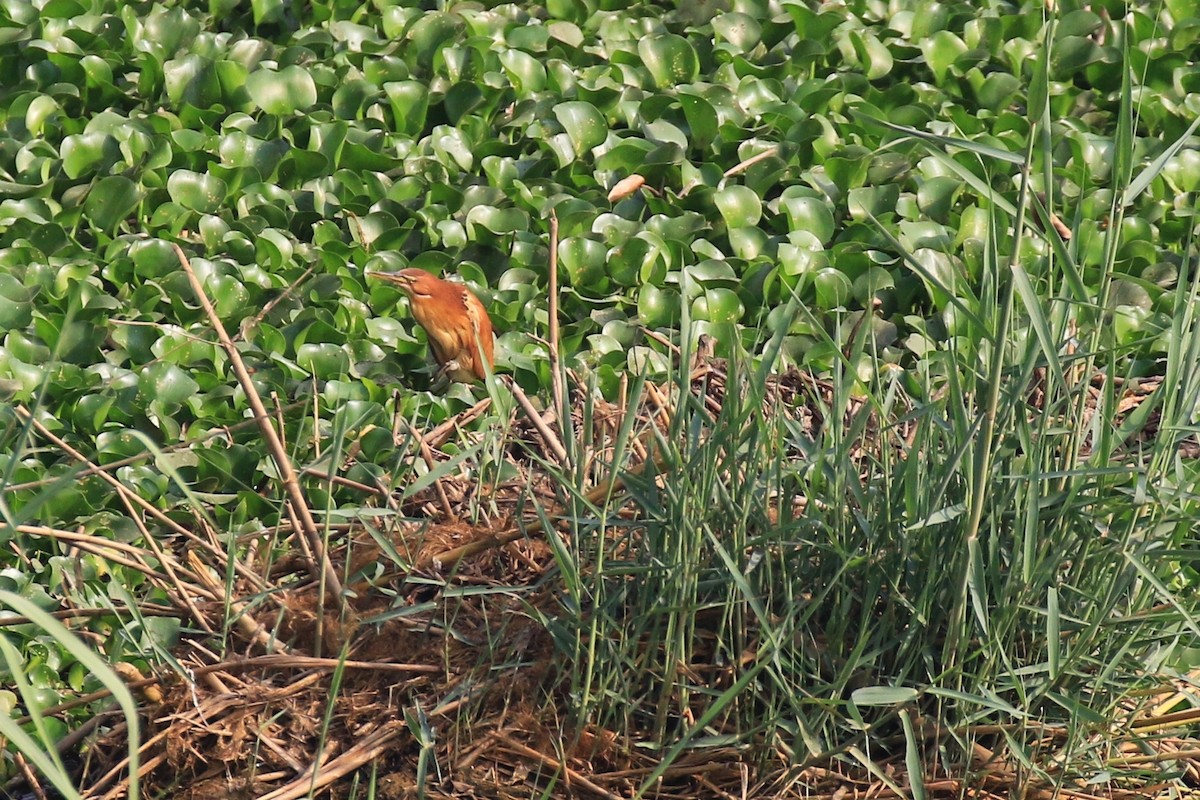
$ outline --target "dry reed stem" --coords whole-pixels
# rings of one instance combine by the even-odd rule
[[[257,622],[248,612],[250,604],[239,599],[228,598],[229,613],[233,616],[236,625],[250,641],[259,645],[269,653],[279,649],[288,650],[287,646],[276,639]],[[224,585],[210,574],[208,565],[200,562],[198,557],[189,552],[192,568],[197,576],[197,580],[219,599],[224,596]]]
[[[549,361],[551,372],[551,386],[555,412],[560,422],[560,432],[565,439],[574,440],[571,418],[566,403],[561,369],[560,336],[558,313],[559,287],[558,282],[558,248],[559,226],[556,210],[551,207],[549,221],[550,250],[549,256],[548,314],[549,318]],[[564,455],[560,460],[563,465],[567,467],[564,450]]]
[[[445,551],[421,558],[416,565],[418,569],[426,569],[431,567],[441,570],[452,568],[463,559],[504,545],[525,537],[525,532],[518,528],[512,528],[498,533],[490,534],[464,545]]]
[[[275,428],[268,421],[268,412],[235,345],[230,338],[183,250],[177,244],[171,243],[197,298],[203,308],[227,355],[254,415],[262,420],[259,426],[268,449],[278,469],[285,493],[301,524],[303,536],[307,539],[313,555],[312,571],[333,594],[339,610],[345,611],[345,601],[340,580],[325,551],[324,544],[302,490],[295,470]]]
[[[194,439],[181,441],[159,447],[159,453],[168,453],[189,448],[222,437],[231,439],[228,433],[258,424],[258,419],[251,418],[212,430]],[[88,466],[73,474],[75,479],[79,480],[105,473],[111,474],[121,468],[147,460],[156,454],[149,450],[102,465],[86,462]],[[54,477],[41,479],[18,484],[12,484],[4,487],[3,492],[13,492],[42,488],[58,482],[62,478]],[[300,406],[304,403],[294,402],[284,407],[285,412]]]
[[[567,453],[559,439],[548,426],[534,407],[528,397],[514,380],[505,381],[522,410],[538,432],[559,463],[565,466],[567,462]]]
[[[432,472],[436,470],[437,464],[433,456],[432,449],[426,441],[423,435],[407,420],[403,420],[404,424],[416,442],[421,456],[427,467]],[[446,519],[451,522],[456,522],[458,518],[453,509],[441,478],[434,477],[434,488]]]
[[[30,789],[37,800],[49,800],[36,775],[23,756],[19,751],[15,753],[15,759],[25,783]]]
[[[756,164],[771,157],[778,155],[780,151],[780,145],[773,145],[765,150],[740,162],[740,163],[730,168],[723,173],[723,178],[727,179],[737,175],[747,170]]]
[[[238,338],[243,338],[246,331],[260,324],[275,307],[289,296],[305,281],[313,274],[314,268],[310,266],[280,294],[268,302],[261,311],[250,320],[241,324]]]
[[[139,507],[161,521],[170,519],[167,515],[129,489],[114,476],[101,472],[98,476],[115,490],[129,514],[129,518],[139,530],[147,546],[161,562],[167,574],[165,590],[181,609],[192,615],[197,623],[211,632],[206,620],[192,602],[188,592],[174,572],[173,562],[158,546],[157,540],[151,535],[134,508]],[[44,426],[24,405],[18,405],[14,409],[18,417],[30,423],[39,434],[50,441],[73,459],[88,467],[92,463],[81,453]],[[171,521],[171,526],[185,532],[186,536],[201,541],[191,533]],[[174,585],[176,591],[170,590],[170,584]]]
[[[460,426],[468,424],[481,416],[491,406],[491,398],[487,397],[480,401],[470,408],[456,415],[436,426],[430,431],[425,434],[425,439],[430,447],[438,448],[447,441],[452,433]]]
[[[588,779],[578,772],[570,768],[566,764],[514,740],[506,735],[499,735],[497,738],[503,747],[518,755],[534,760],[545,766],[562,773],[569,789],[574,786],[578,786],[597,796],[610,800],[624,800],[620,796],[611,792]]]
[[[358,743],[340,755],[315,769],[311,765],[308,771],[289,784],[259,797],[258,800],[297,800],[308,795],[310,791],[322,789],[342,777],[380,757],[387,751],[386,746],[406,729],[402,722],[391,721],[359,739]]]

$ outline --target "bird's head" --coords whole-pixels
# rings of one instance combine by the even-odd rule
[[[368,277],[377,279],[394,284],[404,291],[411,299],[415,296],[426,297],[432,296],[438,279],[429,273],[419,268],[408,268],[395,272],[370,272],[366,273]]]

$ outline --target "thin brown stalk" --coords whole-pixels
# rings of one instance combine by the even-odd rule
[[[641,475],[652,465],[658,470],[664,469],[667,462],[665,457],[660,454],[653,459],[649,459],[627,471],[622,475],[614,469],[614,474],[607,480],[588,491],[585,496],[588,502],[595,505],[605,500],[612,492],[625,489],[625,476],[636,477]]]
[[[767,149],[742,161],[724,172],[723,177],[727,179],[744,172],[756,164],[771,157],[778,155],[780,151],[779,145],[773,145]]]
[[[421,569],[433,568],[442,570],[451,569],[460,561],[471,556],[499,547],[522,538],[526,535],[523,530],[516,528],[488,535],[453,549],[422,558],[416,566]]]
[[[391,721],[361,738],[357,744],[324,765],[314,765],[288,785],[259,797],[258,800],[298,800],[314,791],[325,787],[344,776],[382,756],[390,743],[404,731],[404,725],[397,721]]]
[[[96,475],[115,489],[122,498],[130,501],[144,513],[150,516],[169,530],[187,539],[212,556],[221,564],[225,563],[226,554],[201,537],[178,523],[164,512],[126,487],[104,469],[97,467],[80,452],[72,447],[35,419],[30,411],[23,406],[18,406],[13,410],[23,419],[31,422],[39,434],[50,441],[86,468],[82,473]],[[253,574],[239,570],[239,574],[261,588],[261,584]],[[239,565],[234,561],[235,570]]]
[[[436,426],[425,435],[425,440],[431,448],[437,448],[446,442],[454,431],[461,426],[466,425],[478,418],[491,406],[491,397],[483,399],[470,408],[456,415]]]
[[[285,493],[301,524],[302,534],[307,540],[313,555],[312,571],[333,594],[339,609],[344,611],[344,599],[340,580],[325,550],[324,543],[303,493],[296,472],[275,428],[267,421],[268,413],[237,348],[230,338],[183,250],[177,244],[171,243],[197,298],[203,308],[227,355],[254,415],[263,420],[260,426],[267,448],[278,469]]]
[[[286,650],[287,646],[276,639],[249,614],[250,603],[230,597],[227,602],[229,612],[238,627],[250,641],[259,644],[267,653],[282,649]],[[224,586],[215,578],[209,574],[207,565],[201,563],[197,557],[189,553],[193,569],[200,582],[206,586],[209,592],[221,598],[224,592]]]
[[[146,545],[161,562],[167,575],[163,578],[164,589],[176,604],[191,615],[200,626],[211,632],[206,619],[194,605],[188,591],[174,571],[174,559],[168,558],[135,509],[135,505],[144,509],[152,509],[164,519],[166,515],[132,491],[112,475],[100,472],[100,478],[112,486],[129,513],[128,517],[138,529]],[[25,406],[16,406],[17,416],[30,422],[40,435],[48,439],[75,460],[85,465],[91,465],[87,458],[47,428]]]
[[[245,332],[261,323],[277,305],[288,297],[305,281],[313,274],[313,268],[309,267],[281,293],[266,304],[262,310],[247,323],[243,323],[238,338],[244,338]]]
[[[29,788],[37,800],[47,800],[47,796],[36,775],[20,752],[15,753],[15,758],[25,783]]]
[[[393,662],[344,660],[336,658],[323,658],[291,655],[275,654],[221,662],[196,668],[192,670],[197,675],[215,671],[232,672],[251,669],[269,668],[274,669],[294,669],[330,671],[338,668],[367,670],[390,673],[411,674],[438,674],[444,670],[439,665]]]
[[[313,476],[328,482],[368,494],[385,497],[389,494],[386,490],[337,475],[315,467],[306,467],[301,470],[302,474]]]
[[[84,608],[78,607],[57,611],[47,612],[49,616],[58,620],[69,620],[101,617],[111,615],[117,615],[132,610],[122,605],[115,605],[109,608],[93,607]],[[146,617],[177,617],[181,616],[181,610],[176,607],[150,604],[141,604],[137,606],[138,615]],[[30,624],[31,620],[27,617],[13,615],[0,619],[0,628]]]
[[[159,447],[159,452],[166,453],[182,450],[222,437],[232,440],[231,433],[244,428],[258,424],[258,420],[251,418],[229,425],[214,429],[194,439],[188,439]],[[145,451],[101,466],[89,462],[86,468],[72,474],[73,480],[80,480],[103,473],[113,473],[123,467],[142,462],[156,455],[153,451]],[[18,484],[11,484],[0,489],[4,493],[9,493],[46,487],[61,481],[61,476],[36,480]],[[293,402],[283,408],[286,412],[304,404],[299,402]]]
[[[418,430],[405,420],[405,424],[411,435],[416,441],[422,458],[429,470],[434,471],[437,465],[431,448]],[[458,519],[450,502],[441,478],[434,478],[434,485],[435,491],[445,516],[448,521],[454,522]]]
[[[51,538],[72,543],[73,547],[99,556],[113,563],[119,564],[142,574],[165,589],[169,589],[171,580],[169,576],[148,566],[142,558],[142,551],[126,544],[94,535],[50,528],[45,526],[19,525],[16,530],[27,535]]]
[[[508,384],[515,398],[525,414],[560,464],[567,465],[567,453],[560,440],[545,422],[528,397],[516,382],[509,380]]]
[[[499,738],[503,747],[516,754],[535,761],[551,769],[562,772],[569,787],[577,786],[607,800],[623,800],[620,796],[613,793],[586,778],[582,773],[573,770],[564,763],[529,747],[507,736],[503,736]]]
[[[548,311],[549,323],[549,359],[554,407],[560,421],[560,429],[564,437],[573,440],[570,414],[565,404],[565,396],[561,370],[560,339],[558,312],[559,289],[558,282],[558,248],[559,226],[556,211],[551,207],[549,223],[550,246],[549,259]],[[563,455],[559,461],[566,467],[565,450]]]

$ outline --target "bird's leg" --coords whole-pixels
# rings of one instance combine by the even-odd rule
[[[440,392],[445,390],[449,385],[451,381],[451,377],[461,369],[457,359],[450,359],[439,367],[434,374],[430,390],[434,392]]]

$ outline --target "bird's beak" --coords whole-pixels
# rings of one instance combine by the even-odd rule
[[[395,273],[372,271],[365,272],[366,277],[378,279],[387,282],[395,284],[402,288],[407,288],[411,287],[411,279],[400,273]]]

